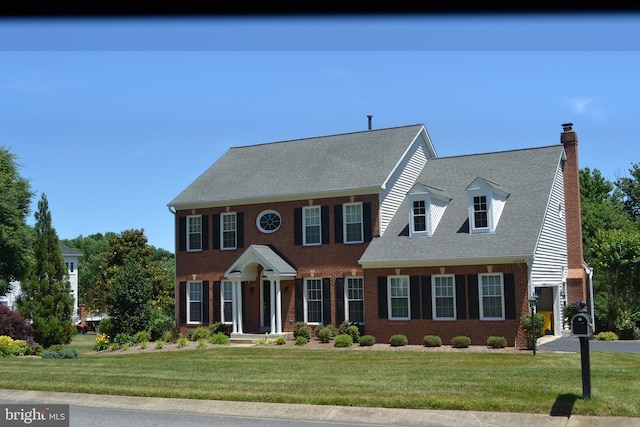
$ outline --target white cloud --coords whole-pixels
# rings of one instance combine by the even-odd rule
[[[577,115],[589,117],[599,123],[606,121],[607,115],[605,111],[598,105],[597,98],[575,97],[566,100],[573,113]]]

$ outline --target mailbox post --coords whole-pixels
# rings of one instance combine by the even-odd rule
[[[592,336],[592,331],[591,322],[586,309],[586,302],[582,301],[579,304],[579,311],[571,320],[571,332],[573,336],[578,336],[580,341],[581,361],[582,377],[583,395],[583,399],[591,399],[591,386],[590,363],[589,340]]]

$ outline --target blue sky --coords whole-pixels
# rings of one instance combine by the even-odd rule
[[[142,228],[151,245],[174,251],[173,217],[166,205],[230,147],[365,130],[371,114],[374,129],[424,123],[440,157],[559,144],[562,123],[572,122],[578,135],[580,168],[599,169],[609,181],[627,175],[632,163],[640,162],[638,131],[640,80],[640,14],[579,14],[505,15],[262,17],[14,19],[0,20],[0,143],[17,155],[22,177],[29,178],[35,193],[30,223],[42,192],[47,196],[55,229],[61,239]]]

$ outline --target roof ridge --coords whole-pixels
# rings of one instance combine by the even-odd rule
[[[486,155],[491,155],[507,153],[515,152],[528,151],[553,148],[559,147],[563,147],[562,144],[553,144],[555,145],[550,145],[535,147],[516,148],[512,149],[496,151],[476,153],[462,154],[457,155],[445,156],[434,157],[431,161],[465,157],[474,157]]]

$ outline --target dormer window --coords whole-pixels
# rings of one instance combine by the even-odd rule
[[[494,233],[509,194],[497,184],[479,177],[470,185],[466,188],[469,199],[469,224],[470,233]]]
[[[416,184],[411,190],[408,195],[409,209],[409,233],[410,237],[416,237],[431,236],[434,232],[448,204],[451,200],[443,190],[438,189],[421,184]]]

